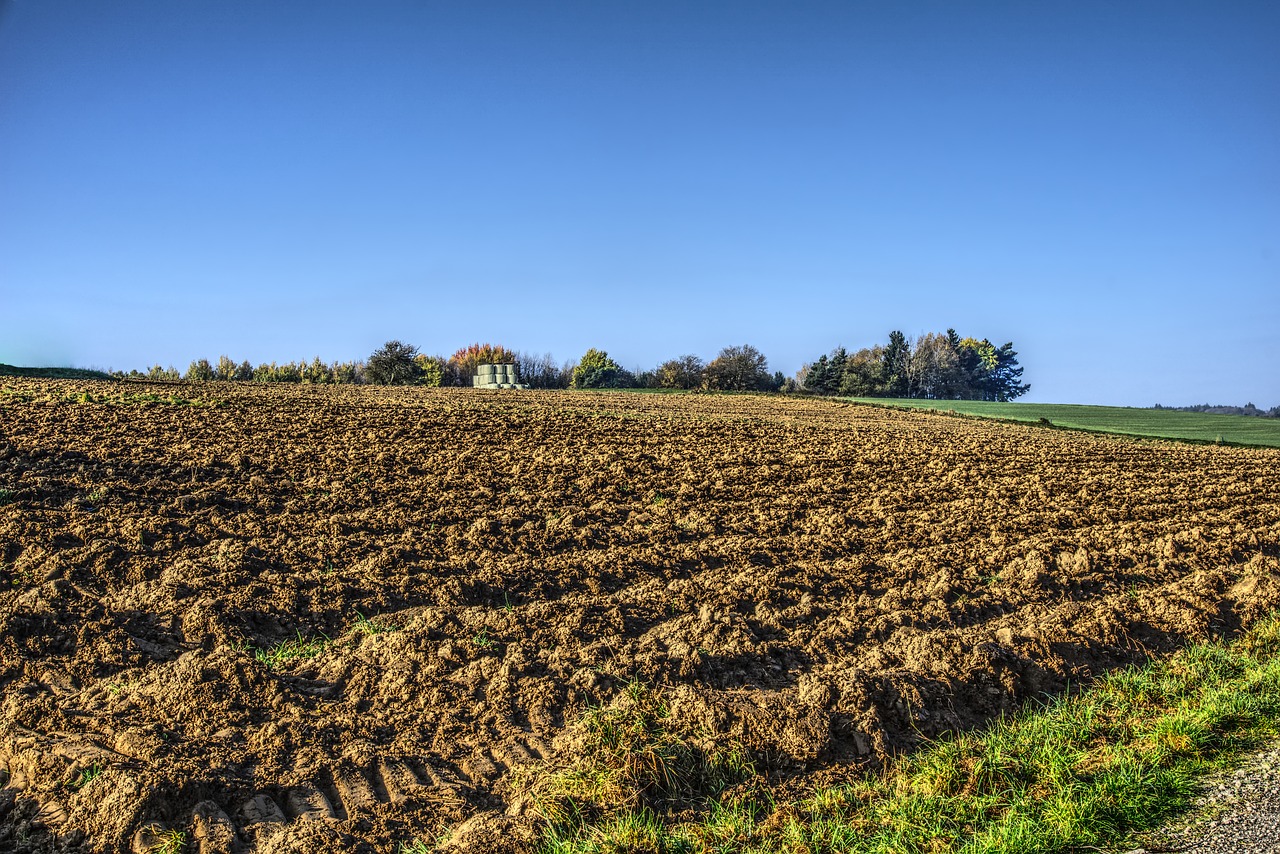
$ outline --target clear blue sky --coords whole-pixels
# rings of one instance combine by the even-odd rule
[[[575,359],[594,345],[629,368],[751,342],[786,374],[836,346],[867,347],[897,328],[911,335],[947,329],[1016,345],[1035,400],[1136,405],[1280,401],[1280,2],[610,2],[273,2],[269,0],[0,0],[0,362],[130,368],[226,355],[251,361],[362,358],[390,337],[442,354],[478,340]]]

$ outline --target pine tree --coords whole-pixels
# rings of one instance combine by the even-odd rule
[[[1030,391],[1030,384],[1019,383],[1024,369],[1018,364],[1017,353],[1013,349],[1012,342],[1007,342],[995,351],[996,364],[989,376],[990,388],[995,401],[1011,401]]]
[[[803,380],[803,384],[805,388],[817,393],[823,394],[827,393],[827,389],[830,369],[827,355],[823,354],[816,362],[811,365]]]
[[[828,394],[838,394],[843,382],[847,364],[848,355],[844,347],[838,347],[833,353],[829,363],[829,368],[824,387],[824,392]]]
[[[894,330],[889,334],[889,342],[884,352],[883,359],[887,395],[891,397],[909,397],[908,361],[910,357],[910,347],[902,331]]]

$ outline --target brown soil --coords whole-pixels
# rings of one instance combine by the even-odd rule
[[[146,850],[167,829],[186,833],[186,851],[395,851],[400,843],[449,837],[452,850],[527,850],[531,833],[510,770],[540,758],[564,760],[575,748],[562,734],[588,704],[607,703],[635,679],[662,687],[679,716],[753,748],[768,784],[785,796],[834,779],[946,730],[979,726],[1025,701],[1196,639],[1232,633],[1280,601],[1280,452],[1120,439],[815,401],[751,397],[301,388],[216,384],[178,388],[193,405],[171,401],[175,388],[11,379],[0,394],[0,803],[0,849],[36,852]],[[316,656],[268,664],[254,654],[296,639],[326,641]]]

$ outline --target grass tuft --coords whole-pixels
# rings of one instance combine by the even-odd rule
[[[254,659],[272,669],[286,667],[296,661],[313,658],[321,654],[330,643],[330,639],[322,634],[319,638],[304,639],[300,631],[296,638],[281,642],[268,649],[253,648]]]
[[[356,621],[354,626],[355,630],[367,636],[371,636],[396,631],[398,627],[390,623],[381,615],[375,615],[371,617],[366,617],[356,610]]]
[[[148,850],[149,854],[181,854],[186,844],[186,832],[174,829],[165,829],[153,828],[152,832],[153,842]]]
[[[71,785],[75,789],[81,789],[88,785],[101,776],[104,769],[102,764],[96,762],[87,768],[83,769]]]
[[[703,808],[726,788],[756,773],[746,750],[736,743],[713,742],[674,718],[661,692],[634,682],[614,705],[589,709],[577,726],[580,739],[580,760],[566,766],[544,763],[520,772],[516,784],[549,825],[548,850],[658,850],[663,825],[658,816],[692,808]]]

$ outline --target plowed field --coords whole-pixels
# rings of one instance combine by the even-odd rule
[[[511,772],[540,758],[571,761],[574,742],[560,736],[588,705],[608,704],[635,679],[662,690],[676,715],[752,748],[765,783],[784,793],[836,778],[943,731],[981,725],[1025,700],[1187,642],[1233,632],[1280,601],[1280,452],[1131,440],[814,401],[777,398],[228,385],[171,386],[6,379],[0,399],[0,850],[142,851],[181,831],[186,852],[381,851],[418,839],[473,851],[525,848],[529,821]]]

